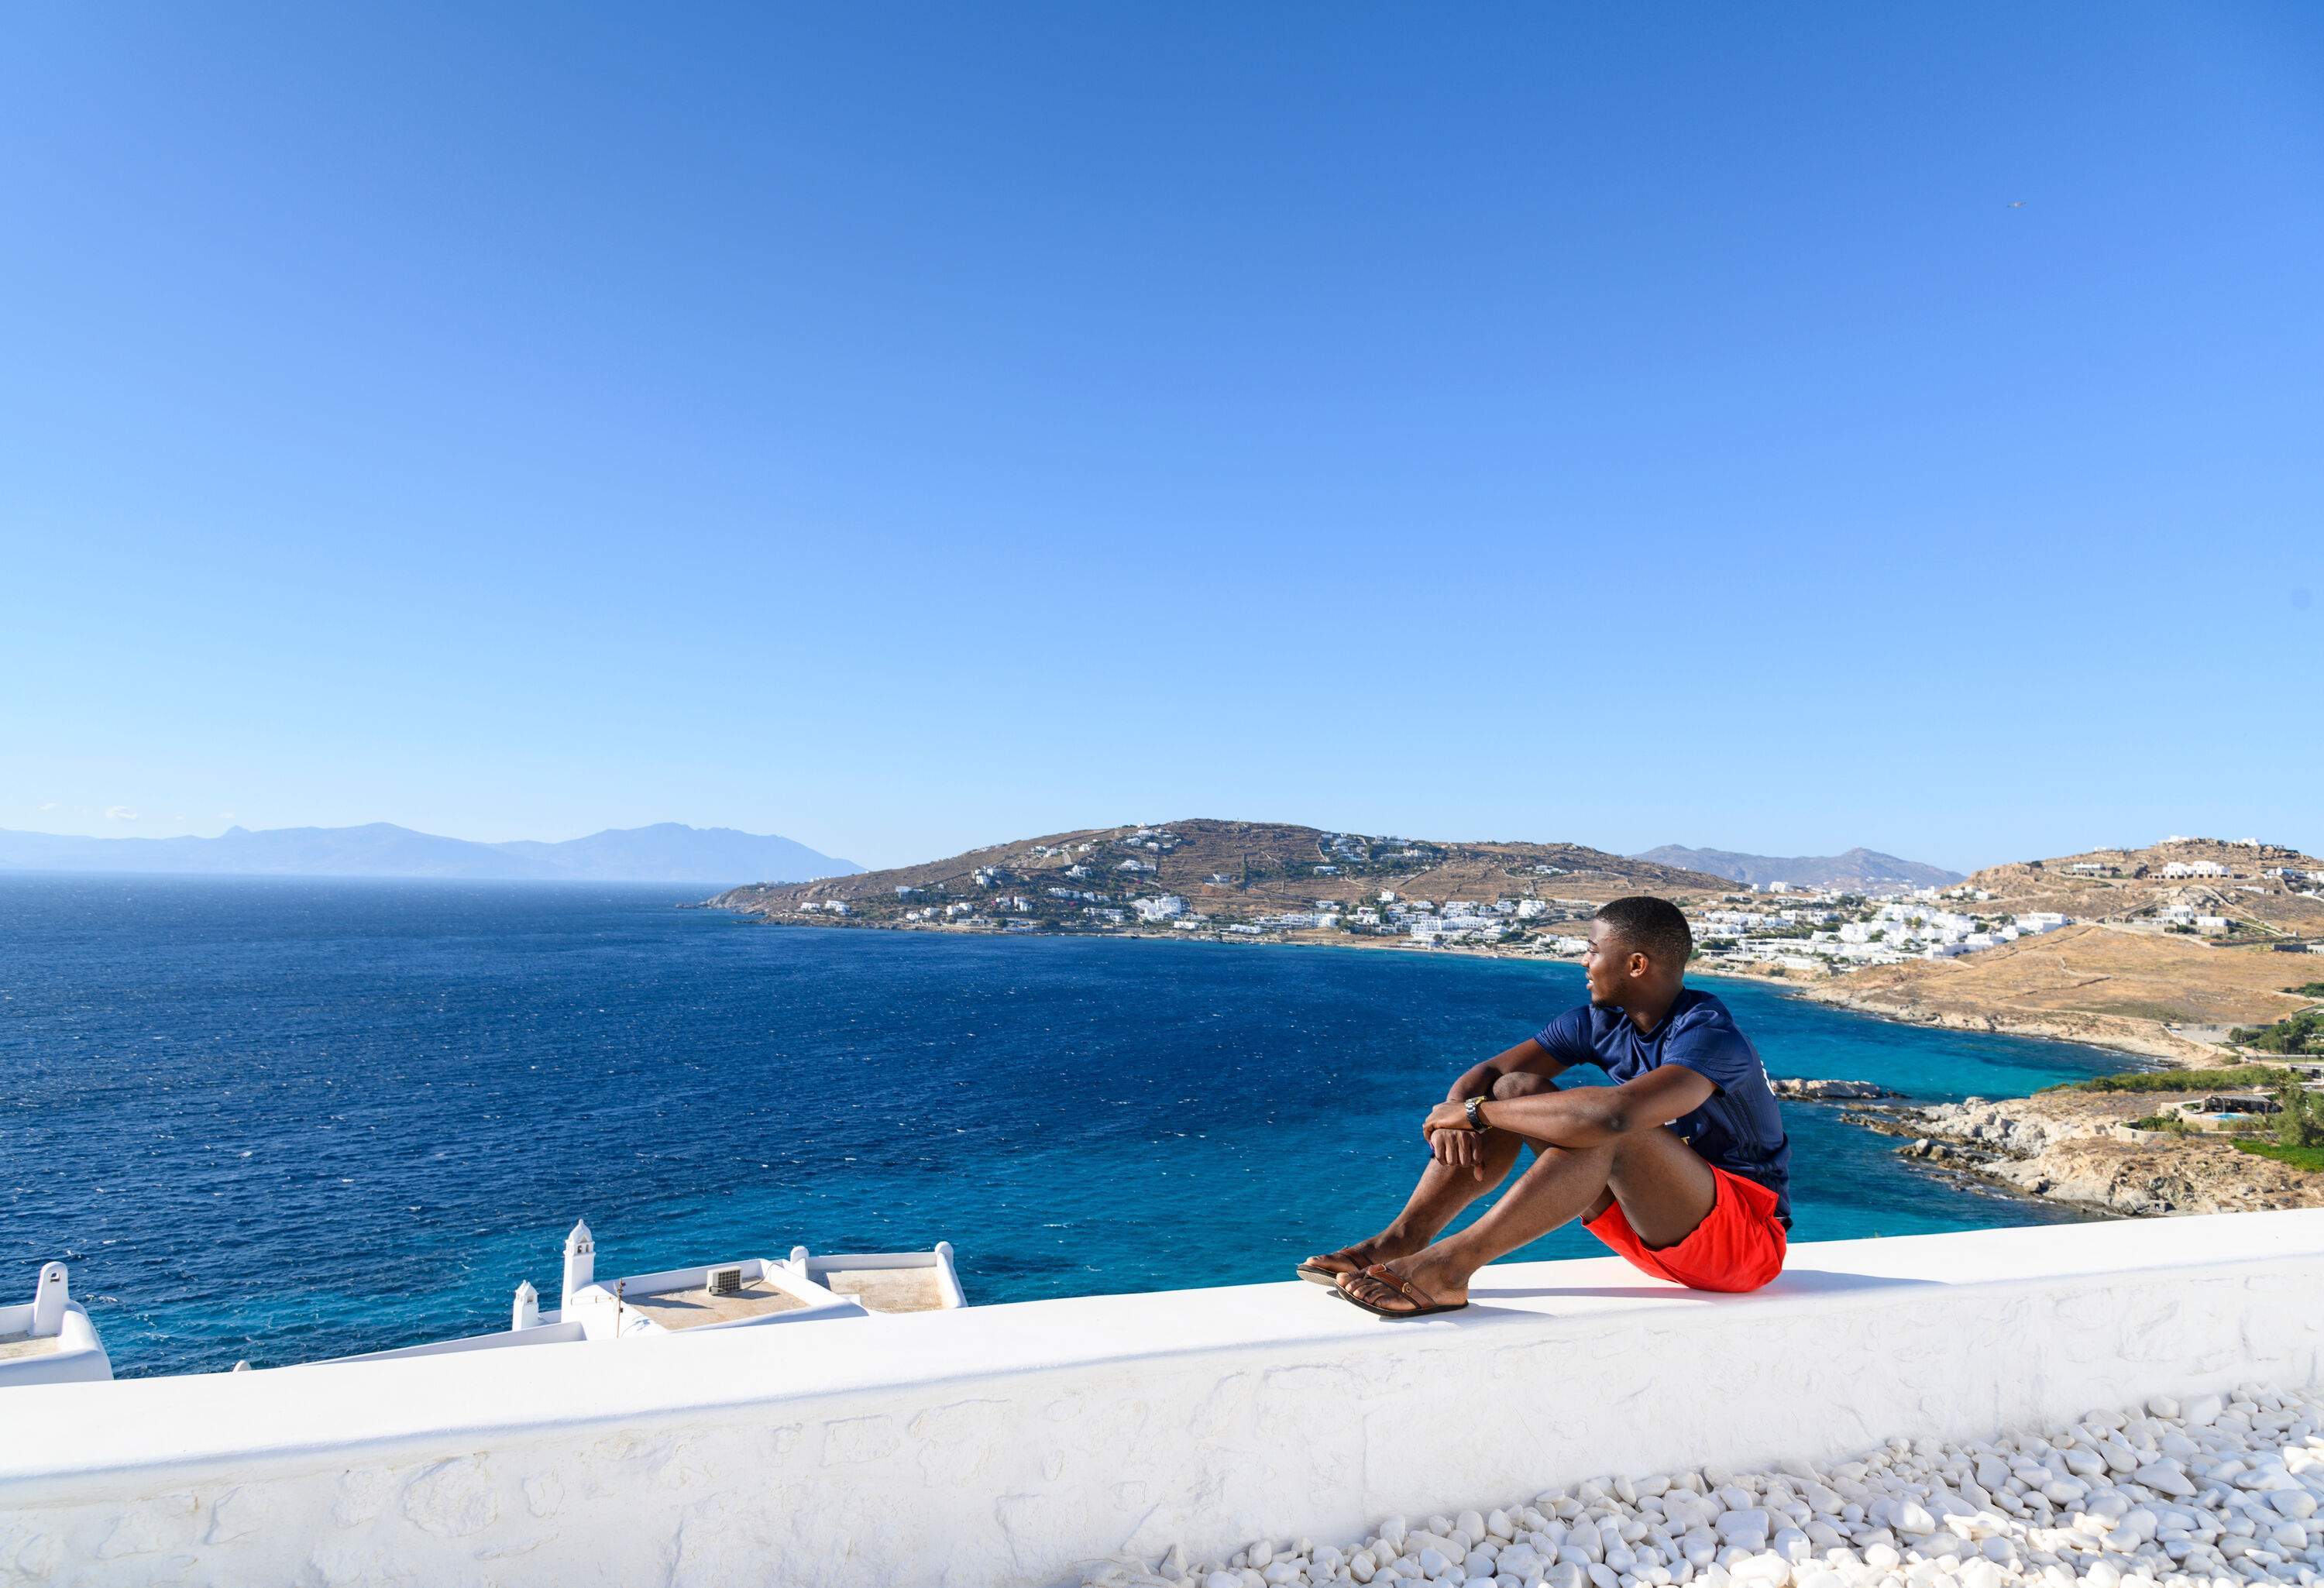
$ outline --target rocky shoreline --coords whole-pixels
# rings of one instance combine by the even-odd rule
[[[1897,1097],[1902,1095],[1871,1082],[1821,1078],[1769,1077],[1769,1087],[1779,1099],[1809,1102],[1864,1102]]]
[[[2098,1093],[2065,1090],[2001,1101],[1972,1098],[1959,1103],[1850,1107],[1843,1116],[1848,1122],[1908,1141],[1899,1154],[2029,1195],[2103,1214],[2134,1216],[2324,1207],[2324,1177],[2241,1151],[2222,1136],[2196,1134],[2136,1142],[2121,1138],[2115,1128],[2144,1116],[2164,1112],[2200,1093]]]

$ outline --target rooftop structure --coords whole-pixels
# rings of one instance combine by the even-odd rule
[[[566,1237],[559,1306],[545,1313],[529,1281],[515,1288],[510,1329],[333,1360],[318,1365],[339,1366],[483,1351],[705,1334],[748,1326],[863,1318],[874,1314],[947,1310],[966,1305],[948,1242],[929,1251],[813,1256],[805,1246],[794,1246],[785,1260],[750,1257],[602,1280],[595,1274],[596,1242],[584,1220]]]
[[[51,1261],[40,1268],[32,1301],[0,1307],[0,1390],[28,1385],[108,1380],[111,1377],[110,1362],[83,1306],[69,1299],[69,1270],[64,1263]]]
[[[967,1305],[954,1262],[954,1250],[948,1242],[940,1242],[927,1252],[811,1255],[805,1247],[793,1248],[791,1268],[829,1291],[878,1315],[952,1310]]]

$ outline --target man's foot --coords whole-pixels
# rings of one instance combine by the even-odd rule
[[[1310,1257],[1302,1261],[1296,1270],[1300,1278],[1323,1286],[1335,1286],[1342,1275],[1359,1274],[1370,1265],[1408,1256],[1423,1248],[1426,1242],[1406,1242],[1385,1233],[1333,1252]]]
[[[1365,1270],[1342,1275],[1335,1283],[1344,1297],[1367,1310],[1386,1317],[1416,1316],[1456,1309],[1468,1305],[1468,1275],[1440,1260],[1431,1260],[1426,1251],[1413,1256],[1368,1267]]]

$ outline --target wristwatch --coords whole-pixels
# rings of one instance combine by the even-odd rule
[[[1463,1107],[1471,1131],[1481,1134],[1489,1128],[1481,1114],[1481,1105],[1489,1098],[1481,1094],[1465,1100]]]

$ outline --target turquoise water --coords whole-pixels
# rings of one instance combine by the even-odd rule
[[[678,906],[688,891],[645,886],[17,877],[0,882],[0,1294],[29,1293],[39,1260],[64,1256],[122,1373],[276,1364],[501,1327],[520,1278],[554,1295],[563,1232],[586,1215],[600,1240],[599,1272],[633,1272],[727,1256],[955,1244],[972,1301],[1279,1279],[1299,1256],[1367,1234],[1398,1205],[1423,1159],[1416,1123],[1457,1073],[1582,997],[1574,966],[1363,950],[779,928]],[[1715,983],[1776,1074],[1873,1079],[1924,1099],[2005,1094],[2121,1066],[2091,1048],[1882,1023],[1741,983]],[[1787,1104],[1800,1241],[2060,1221],[2059,1210],[1932,1178],[1826,1108]],[[1542,1256],[1600,1251],[1588,1234],[1568,1229],[1530,1249]]]

